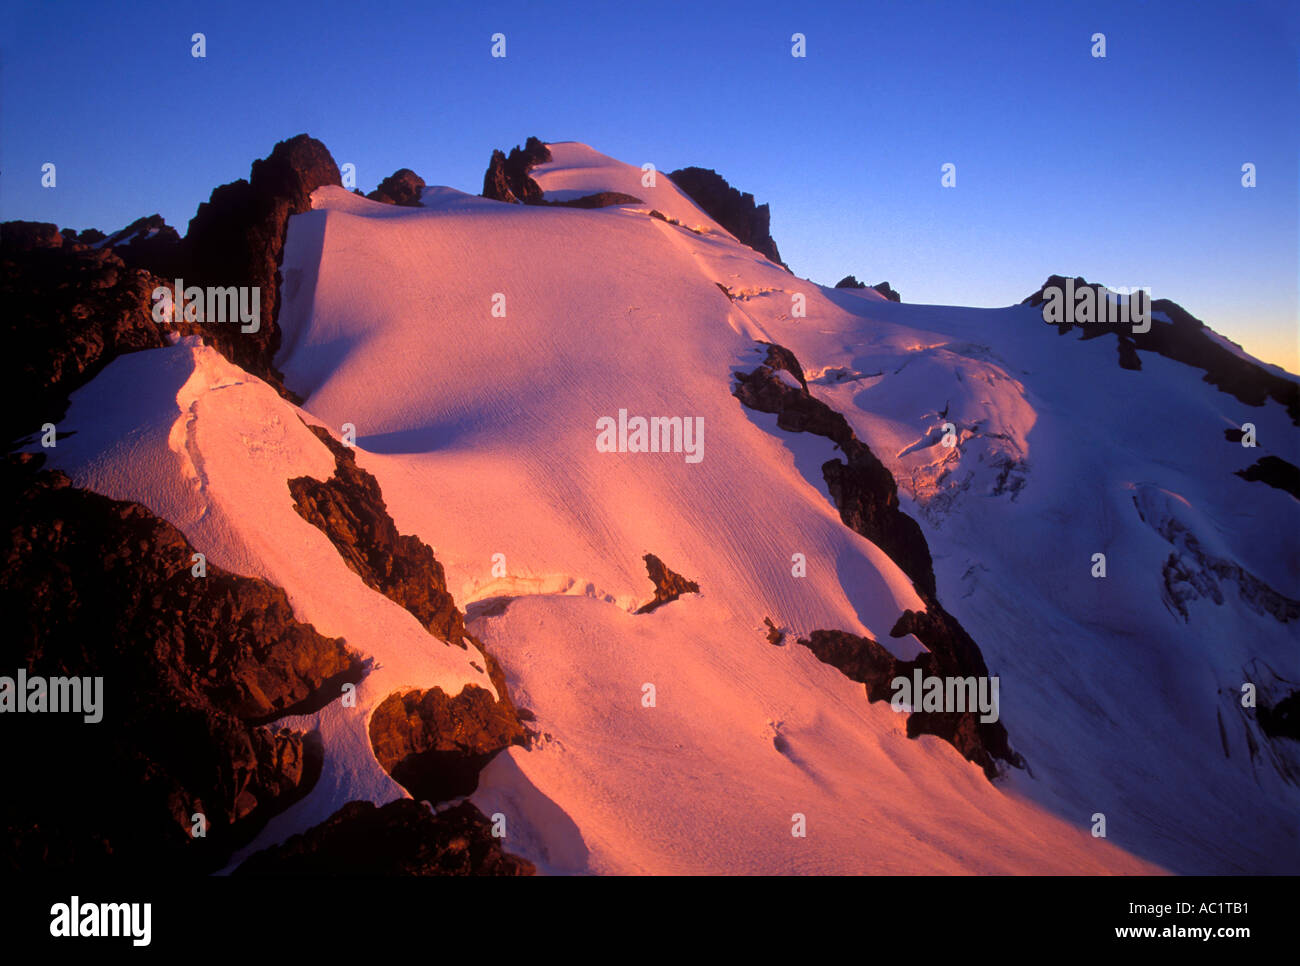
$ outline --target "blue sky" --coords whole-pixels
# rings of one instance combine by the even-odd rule
[[[363,191],[400,166],[410,166],[429,182],[478,192],[489,153],[535,134],[545,140],[580,140],[629,163],[711,167],[772,206],[772,232],[794,272],[830,285],[849,272],[870,283],[887,278],[908,302],[995,306],[1018,302],[1055,271],[1118,285],[1149,285],[1266,360],[1300,371],[1297,292],[1300,281],[1300,67],[1296,5],[1283,2],[908,3],[456,3],[6,3],[0,31],[0,216],[111,230],[155,210],[181,231],[214,186],[240,177],[279,140],[306,130],[356,167]],[[57,163],[57,188],[40,187],[44,162]],[[957,187],[940,187],[941,164],[957,165]],[[507,58],[489,57],[495,32],[507,35]],[[794,32],[807,35],[807,58],[789,55]],[[1106,33],[1106,59],[1089,55],[1094,32]],[[206,34],[207,58],[189,54],[194,31]],[[1256,164],[1257,188],[1241,187],[1241,165]]]

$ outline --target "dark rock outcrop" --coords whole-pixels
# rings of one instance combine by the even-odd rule
[[[762,412],[778,414],[778,428],[790,432],[809,432],[833,440],[844,454],[845,460],[831,460],[822,466],[823,475],[844,523],[879,546],[925,594],[935,594],[931,557],[919,525],[900,510],[896,483],[888,470],[854,434],[846,419],[809,393],[797,358],[786,348],[769,344],[765,362],[749,374],[737,374],[733,393],[745,406]],[[802,388],[795,388],[777,377],[776,371],[785,370],[800,382]]]
[[[1079,327],[1084,340],[1107,335],[1117,336],[1120,367],[1137,370],[1142,367],[1136,350],[1149,351],[1204,371],[1204,380],[1250,406],[1262,406],[1270,397],[1285,407],[1293,423],[1300,427],[1300,385],[1236,354],[1208,334],[1205,324],[1169,299],[1157,299],[1151,303],[1152,317],[1150,331],[1135,334],[1130,327],[1104,322],[1085,324],[1066,322],[1056,327],[1060,335]],[[1047,288],[1065,289],[1067,278],[1053,274],[1038,290],[1020,304],[1038,307],[1045,302]],[[1105,286],[1092,284],[1077,276],[1073,281],[1074,291],[1089,287],[1104,295]],[[1167,322],[1154,317],[1157,313],[1166,316]]]
[[[6,350],[0,360],[0,375],[14,404],[4,407],[0,420],[0,433],[7,442],[29,434],[47,422],[58,423],[65,413],[69,394],[90,380],[119,354],[166,345],[167,331],[196,332],[195,326],[161,325],[153,320],[151,294],[157,286],[169,284],[145,271],[128,267],[112,247],[92,247],[59,232],[53,224],[9,222],[0,225],[0,302],[5,306],[0,326]]]
[[[1247,481],[1259,481],[1281,490],[1300,500],[1300,468],[1293,464],[1276,456],[1269,455],[1260,458],[1249,467],[1235,473]]]
[[[525,744],[526,733],[509,701],[497,702],[489,691],[470,684],[452,698],[439,688],[391,694],[374,710],[369,727],[370,740],[380,764],[417,799],[439,802],[471,794],[477,788],[479,772],[497,753],[512,744]]]
[[[490,821],[469,801],[434,814],[425,806],[409,799],[399,799],[378,808],[369,802],[350,802],[322,824],[249,858],[236,871],[235,875],[273,877],[344,877],[467,875],[531,875],[535,870],[531,863],[502,851],[500,839],[493,837]]]
[[[367,584],[411,612],[428,631],[450,644],[465,647],[465,631],[463,618],[446,586],[445,573],[430,547],[414,535],[400,535],[389,514],[376,478],[358,466],[353,451],[337,441],[322,427],[309,427],[335,456],[336,471],[327,482],[304,476],[287,481],[298,513],[328,536],[345,562]]]
[[[249,180],[240,180],[215,188],[208,202],[202,203],[190,223],[183,247],[186,286],[257,286],[260,291],[259,331],[243,333],[238,325],[208,326],[206,334],[214,346],[235,363],[272,384],[285,395],[282,375],[274,368],[272,360],[281,340],[276,322],[280,304],[281,264],[289,216],[310,210],[310,193],[323,185],[342,185],[338,166],[322,143],[305,134],[277,143],[268,158],[254,161]]]
[[[766,637],[769,643],[775,646],[782,646],[784,641],[785,634],[774,624],[770,618],[765,616],[763,621],[768,629]]]
[[[1271,738],[1284,737],[1300,741],[1300,691],[1293,691],[1272,707],[1261,704],[1256,712],[1261,729]]]
[[[581,209],[593,209],[617,205],[634,204],[643,204],[642,199],[624,193],[609,191],[604,191],[565,201],[541,201],[540,204],[551,206],[580,208]]]
[[[778,415],[777,427],[788,432],[810,432],[834,441],[846,458],[826,461],[821,470],[844,525],[877,544],[910,579],[926,606],[925,613],[905,612],[890,633],[897,638],[912,633],[931,651],[927,674],[979,678],[988,676],[988,670],[978,646],[938,601],[931,554],[918,523],[901,511],[893,475],[855,435],[844,416],[809,394],[798,359],[787,348],[767,343],[765,362],[750,373],[737,373],[733,393],[746,407]],[[996,775],[995,759],[1023,768],[1023,759],[1012,750],[1001,722],[980,723],[977,715],[916,712],[908,721],[909,736],[932,734],[949,741],[968,759],[980,765],[991,779]],[[879,656],[852,635],[834,630],[814,632],[808,646],[826,663],[851,667],[845,674],[866,674],[871,667],[893,668],[898,662],[882,648]],[[779,371],[787,372],[801,384],[797,389],[776,376]],[[850,651],[857,655],[851,662],[845,655]],[[876,662],[858,665],[852,661]]]
[[[807,638],[798,638],[798,643],[810,649],[819,660],[838,669],[852,680],[864,684],[869,702],[890,701],[895,696],[891,683],[897,676],[912,680],[914,672],[919,669],[924,677],[980,677],[973,670],[984,666],[976,648],[973,663],[955,659],[964,643],[949,638],[951,631],[943,620],[908,611],[890,633],[896,637],[922,629],[932,639],[949,645],[918,656],[914,661],[900,661],[875,641],[836,630],[816,630]],[[912,711],[907,718],[907,734],[910,739],[927,733],[947,741],[968,760],[980,766],[990,780],[998,776],[997,759],[1023,768],[1023,759],[1010,748],[1005,729],[1000,722],[981,722],[979,710],[968,709],[963,711]]]
[[[770,234],[770,210],[768,204],[756,205],[753,194],[739,192],[714,170],[697,167],[687,167],[669,173],[668,177],[715,221],[741,242],[788,270],[780,257],[778,249]]]
[[[10,457],[3,470],[4,553],[0,603],[9,625],[0,642],[0,673],[12,676],[21,667],[30,675],[103,677],[99,723],[87,723],[79,713],[5,715],[8,786],[23,793],[0,796],[0,865],[18,871],[76,867],[77,872],[210,871],[220,866],[273,815],[308,791],[319,772],[320,754],[316,736],[267,728],[258,722],[314,709],[335,698],[343,681],[360,679],[362,669],[340,639],[327,638],[295,619],[284,590],[260,580],[232,575],[209,563],[205,577],[192,576],[193,548],[177,529],[138,504],[116,501],[72,486],[62,473],[35,472],[41,458]],[[207,837],[191,836],[194,813],[205,816]]]
[[[651,613],[663,605],[677,599],[684,593],[698,593],[700,589],[698,583],[688,580],[670,569],[655,555],[647,553],[643,558],[647,568],[648,574],[655,587],[654,599],[636,610],[637,614]]]
[[[898,292],[893,289],[887,281],[883,281],[871,287],[891,301],[896,302],[901,302],[901,297]]]
[[[870,287],[891,301],[900,302],[901,298],[898,292],[893,289],[886,280]],[[834,288],[864,289],[869,288],[866,284],[857,280],[854,275],[848,275],[835,284]]]
[[[484,179],[483,197],[509,203],[537,204],[542,202],[543,190],[529,175],[530,169],[553,159],[549,148],[535,137],[529,137],[522,149],[516,145],[508,156],[499,150],[494,150]]]
[[[422,195],[426,185],[423,179],[409,169],[401,168],[392,175],[384,179],[375,190],[365,196],[370,199],[393,205],[411,207],[420,207]]]

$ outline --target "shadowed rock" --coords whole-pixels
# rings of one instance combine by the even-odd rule
[[[746,406],[762,412],[778,414],[778,428],[791,432],[809,432],[832,440],[845,455],[845,460],[830,460],[822,466],[823,475],[844,524],[876,543],[924,593],[933,595],[935,590],[930,553],[918,524],[900,510],[896,484],[890,472],[854,434],[845,418],[809,393],[797,358],[786,348],[769,344],[765,362],[752,372],[737,374],[733,394]],[[800,388],[792,387],[775,374],[783,369],[799,380]]]
[[[210,871],[219,867],[273,815],[308,791],[319,773],[320,753],[316,736],[258,726],[260,721],[315,709],[338,696],[342,681],[360,679],[362,669],[340,639],[326,638],[296,619],[283,590],[258,579],[236,576],[208,563],[206,577],[193,576],[193,548],[179,531],[144,508],[73,487],[62,473],[34,472],[41,459],[10,458],[4,469],[5,540],[0,605],[10,624],[0,641],[0,668],[48,677],[102,677],[101,722],[88,724],[79,713],[5,715],[8,780],[24,793],[1,796],[0,866],[23,871],[74,867],[79,871]],[[207,837],[191,837],[195,812],[205,817]]]
[[[0,226],[0,328],[6,350],[0,357],[0,376],[13,402],[0,412],[0,433],[9,441],[38,430],[45,422],[58,423],[66,412],[68,395],[88,382],[119,354],[166,345],[167,331],[197,332],[197,326],[161,325],[153,320],[151,294],[157,286],[169,284],[145,271],[127,266],[112,247],[92,247],[58,231],[52,223],[8,222]]]
[[[253,855],[237,869],[235,875],[271,877],[342,877],[472,875],[532,875],[535,870],[531,863],[502,851],[500,839],[493,836],[490,821],[469,801],[435,814],[417,801],[399,799],[378,808],[369,802],[351,802],[321,824],[274,847]]]
[[[976,648],[973,663],[956,660],[954,655],[961,646],[950,639],[952,622],[908,611],[890,633],[895,637],[921,629],[940,647],[911,661],[900,661],[875,641],[836,630],[816,630],[807,638],[798,638],[798,643],[810,649],[819,660],[838,669],[850,679],[864,684],[869,702],[891,701],[895,693],[891,683],[900,676],[912,682],[914,671],[920,670],[925,677],[987,677],[987,668],[980,674],[974,673],[974,668],[984,668]],[[912,710],[907,719],[906,729],[909,739],[927,734],[946,740],[968,760],[980,766],[990,781],[999,774],[996,758],[1018,767],[1024,767],[1023,759],[1010,748],[1005,729],[1000,722],[981,722],[978,709],[968,709],[961,711],[932,711]],[[927,622],[934,626],[921,628]]]
[[[240,180],[215,188],[208,202],[201,203],[189,226],[183,246],[187,285],[214,286],[257,286],[260,291],[260,326],[257,332],[243,333],[238,325],[207,325],[207,337],[228,359],[271,383],[290,399],[294,397],[283,389],[283,379],[272,361],[281,339],[277,321],[280,304],[280,270],[289,216],[310,210],[310,193],[324,185],[342,185],[337,164],[323,144],[303,133],[293,138],[277,143],[268,158],[254,161],[249,180]]]
[[[1249,481],[1259,481],[1281,490],[1300,500],[1300,468],[1279,457],[1270,455],[1262,457],[1246,469],[1237,471],[1237,475]]]
[[[369,199],[393,205],[411,207],[420,207],[423,192],[426,187],[425,181],[408,168],[402,168],[383,180],[376,189],[366,196]]]

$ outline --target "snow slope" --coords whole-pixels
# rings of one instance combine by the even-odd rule
[[[1060,338],[1030,309],[985,310],[894,304],[870,290],[830,290],[794,277],[734,240],[661,175],[645,189],[641,169],[568,142],[532,173],[550,200],[620,190],[646,202],[595,210],[513,206],[430,187],[421,208],[393,208],[326,186],[289,225],[278,367],[305,401],[300,411],[207,349],[188,344],[120,359],[75,398],[64,428],[79,428],[56,460],[82,485],[142,502],[175,523],[216,563],[284,585],[298,617],[376,657],[385,678],[366,681],[357,713],[332,705],[317,716],[327,744],[327,780],[265,831],[255,848],[312,825],[349,796],[385,801],[404,792],[378,770],[358,723],[393,686],[491,684],[343,566],[326,537],[295,514],[284,479],[333,472],[328,453],[297,419],[357,434],[359,464],[377,477],[396,526],[433,546],[472,628],[501,662],[516,702],[537,714],[535,746],[504,751],[484,771],[475,803],[508,819],[507,847],[550,872],[1300,872],[1296,788],[1285,767],[1232,697],[1261,663],[1296,681],[1295,628],[1243,600],[1239,580],[1216,576],[1222,596],[1187,601],[1187,619],[1162,598],[1162,569],[1180,526],[1199,536],[1203,572],[1218,576],[1210,555],[1297,599],[1297,502],[1285,493],[1231,475],[1261,453],[1226,444],[1222,430],[1252,419],[1272,450],[1295,462],[1296,432],[1276,403],[1255,410],[1201,382],[1199,372],[1143,352],[1143,372],[1120,370],[1112,341]],[[887,635],[902,610],[924,607],[905,576],[879,549],[841,524],[819,470],[835,451],[823,438],[787,433],[731,396],[731,375],[761,363],[760,338],[792,348],[817,396],[839,411],[893,473],[934,554],[940,599],[972,635],[1001,684],[1002,721],[1031,768],[994,783],[938,738],[906,739],[903,718],[793,641],[819,627],[873,637],[905,659],[922,645]],[[703,418],[704,455],[598,452],[597,419],[628,415]],[[643,616],[632,612],[652,594],[641,557],[652,552],[702,590]],[[765,641],[764,616],[788,633],[783,647]],[[1107,554],[1108,577],[1089,576],[1094,552]],[[1107,839],[1089,834],[1095,812],[1107,815]],[[130,387],[131,413],[105,418]],[[647,217],[651,207],[703,233]],[[957,427],[958,446],[941,445],[945,422]],[[792,555],[806,556],[807,577],[792,576]],[[807,837],[791,835],[796,813],[806,818]]]

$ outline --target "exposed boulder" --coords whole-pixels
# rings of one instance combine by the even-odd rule
[[[842,288],[863,289],[868,288],[866,284],[857,280],[855,276],[851,274],[838,281],[834,287],[838,289]]]
[[[320,825],[247,859],[236,871],[236,875],[274,877],[342,877],[469,875],[531,875],[535,870],[530,862],[502,851],[500,839],[493,836],[490,822],[473,804],[466,802],[434,814],[424,805],[409,799],[399,799],[378,808],[369,802],[350,802]]]
[[[636,610],[637,614],[651,613],[663,605],[677,599],[684,593],[698,593],[700,589],[698,583],[687,579],[667,567],[657,556],[648,553],[643,557],[650,578],[655,588],[654,599]]]
[[[669,173],[668,177],[715,221],[742,243],[749,246],[775,263],[789,269],[781,260],[776,244],[770,234],[770,210],[768,204],[756,205],[753,194],[739,192],[714,170],[697,167],[687,167]]]
[[[393,205],[411,207],[420,207],[423,192],[426,187],[424,180],[408,168],[401,168],[392,175],[384,179],[375,190],[365,197],[370,199]]]
[[[370,741],[380,764],[416,798],[439,802],[471,794],[476,790],[480,771],[497,753],[512,744],[524,744],[527,736],[511,704],[496,701],[488,690],[469,684],[457,695],[450,697],[439,687],[391,694],[374,710],[369,727]]]
[[[215,188],[208,202],[201,203],[190,225],[182,247],[186,286],[257,286],[260,297],[259,329],[255,332],[242,332],[239,325],[208,326],[206,333],[212,344],[235,363],[272,384],[287,397],[294,398],[284,389],[282,375],[274,368],[273,358],[280,345],[280,331],[276,322],[280,304],[281,264],[289,216],[310,210],[310,193],[323,185],[342,185],[338,166],[322,143],[303,134],[276,144],[268,158],[254,161],[249,180],[240,180]]]
[[[10,626],[0,640],[0,673],[104,679],[97,724],[73,713],[6,715],[6,768],[24,794],[0,796],[0,865],[22,872],[71,867],[80,872],[213,871],[257,832],[267,819],[308,791],[319,773],[320,753],[316,737],[259,725],[280,715],[310,711],[337,697],[342,682],[360,680],[361,668],[340,639],[327,638],[295,619],[284,590],[257,579],[237,576],[208,563],[205,577],[192,574],[194,549],[179,531],[141,506],[73,487],[62,473],[36,472],[39,457],[10,457],[3,470],[4,550],[0,602]],[[206,822],[206,836],[192,836],[196,813]]]

